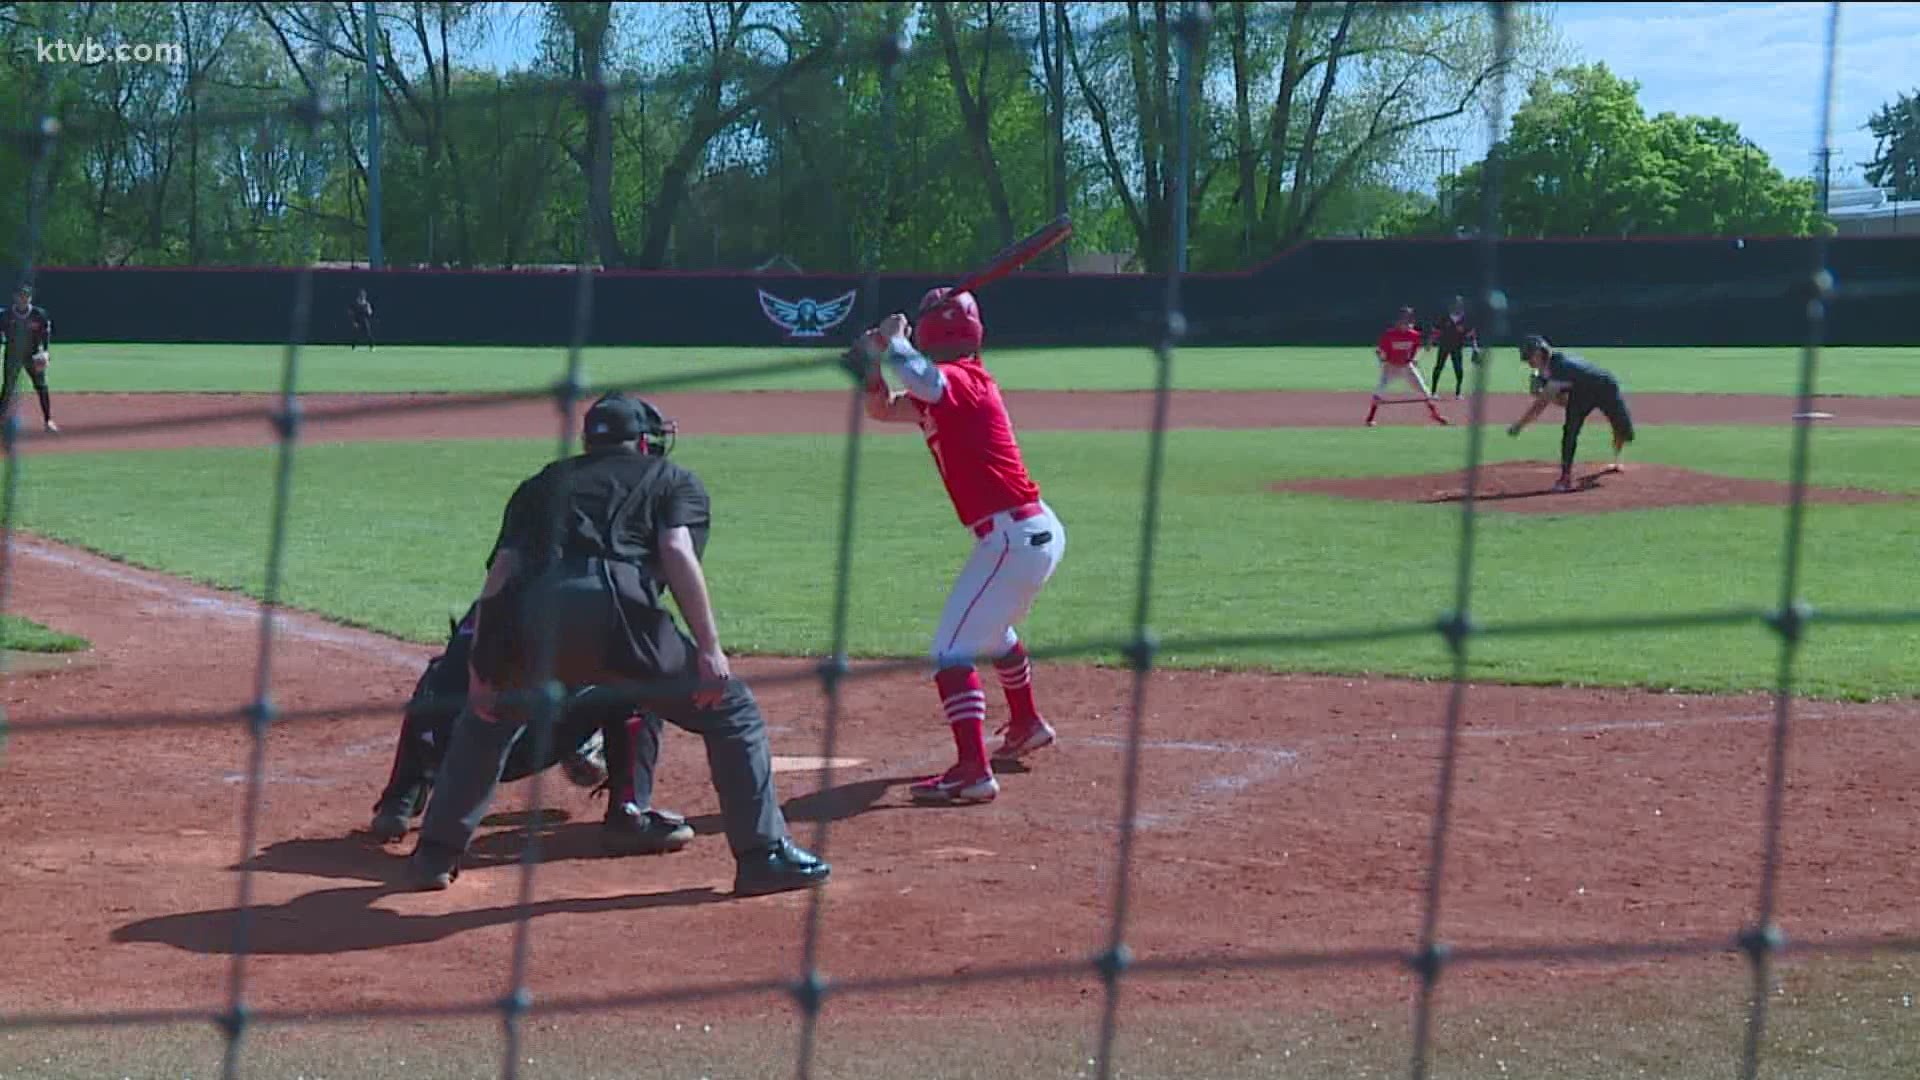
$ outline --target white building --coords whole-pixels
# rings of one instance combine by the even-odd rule
[[[1869,187],[1832,190],[1828,202],[1828,217],[1834,223],[1838,235],[1920,235],[1920,200],[1895,201],[1890,188]]]

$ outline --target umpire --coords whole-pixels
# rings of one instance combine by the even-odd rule
[[[1576,355],[1557,350],[1542,335],[1534,334],[1522,340],[1521,355],[1534,371],[1531,382],[1534,399],[1527,412],[1507,430],[1509,435],[1516,437],[1551,404],[1559,403],[1566,407],[1561,450],[1561,470],[1553,492],[1572,491],[1572,466],[1581,432],[1587,416],[1597,408],[1608,418],[1613,434],[1614,460],[1608,471],[1620,471],[1620,455],[1635,436],[1634,426],[1618,381],[1612,373],[1591,364]]]
[[[542,675],[552,683],[617,691],[635,710],[655,714],[703,738],[728,841],[736,860],[735,894],[756,895],[816,886],[829,879],[829,865],[792,843],[775,794],[765,723],[753,694],[731,674],[719,637],[698,553],[710,524],[709,496],[696,474],[667,460],[673,432],[659,412],[646,402],[611,393],[594,402],[585,416],[582,454],[553,463],[520,485],[508,503],[480,598],[470,662],[470,689],[408,869],[411,885],[444,890],[456,879],[459,862],[489,806],[515,742],[527,735]],[[662,602],[662,578],[688,622],[692,637],[681,630]]]

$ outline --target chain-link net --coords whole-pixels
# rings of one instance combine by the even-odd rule
[[[541,773],[533,773],[507,993],[498,998],[446,1005],[358,1004],[295,1011],[251,1009],[248,998],[249,938],[269,732],[278,727],[361,716],[391,716],[397,702],[281,711],[273,705],[275,628],[285,564],[296,452],[302,443],[301,356],[312,318],[312,271],[296,278],[278,405],[266,418],[279,434],[253,696],[238,714],[189,710],[10,722],[13,729],[160,731],[242,723],[248,735],[236,922],[225,1010],[214,1016],[186,1008],[87,1013],[0,1013],[2,1031],[213,1021],[226,1036],[223,1075],[238,1076],[245,1035],[259,1026],[499,1016],[503,1026],[502,1076],[517,1076],[526,1018],[785,994],[802,1018],[795,1072],[812,1075],[819,1041],[818,1022],[830,1001],[1092,971],[1105,991],[1095,1058],[1099,1077],[1114,1074],[1122,989],[1129,981],[1183,973],[1404,968],[1417,976],[1410,1074],[1427,1076],[1433,1049],[1436,987],[1444,971],[1469,965],[1621,962],[1743,954],[1753,979],[1739,1075],[1754,1078],[1761,1070],[1772,963],[1787,944],[1775,921],[1797,659],[1810,625],[1915,625],[1920,612],[1814,612],[1800,593],[1813,398],[1827,305],[1834,294],[1823,242],[1817,241],[1804,287],[1805,325],[1778,606],[1659,615],[1476,622],[1473,615],[1477,506],[1487,411],[1488,365],[1475,365],[1452,607],[1430,620],[1289,634],[1207,636],[1156,633],[1151,608],[1174,362],[1186,327],[1181,298],[1188,220],[1177,208],[1164,303],[1151,353],[1155,376],[1132,623],[1127,632],[1032,649],[1036,661],[1123,653],[1133,670],[1105,946],[1086,960],[977,966],[952,974],[854,978],[830,983],[819,962],[832,888],[812,892],[802,927],[801,969],[793,980],[746,980],[636,994],[534,998],[528,983],[535,887],[540,864]],[[1673,940],[1448,947],[1442,925],[1470,651],[1476,639],[1744,626],[1770,626],[1780,647],[1756,900],[1749,923],[1726,933]],[[1272,651],[1439,636],[1452,655],[1416,947],[1301,950],[1242,948],[1173,958],[1133,955],[1128,937],[1147,697],[1159,651],[1257,646]],[[849,598],[864,411],[860,374],[844,356],[820,356],[593,388],[645,392],[818,368],[843,369],[851,378],[829,647],[814,670],[756,679],[756,683],[817,682],[825,703],[820,757],[824,787],[833,783],[844,692],[850,681],[922,669],[919,659],[848,665]],[[564,372],[554,384],[509,393],[358,405],[328,413],[330,420],[546,398],[558,411],[560,456],[571,453],[594,290],[591,230],[582,218],[577,296]],[[10,134],[34,166],[23,184],[27,213],[17,261],[31,281],[48,204],[48,166],[67,128],[51,113]],[[1186,208],[1197,57],[1209,32],[1210,6],[1187,4],[1176,20],[1178,142],[1172,207]],[[1511,336],[1497,262],[1502,177],[1497,154],[1484,169],[1479,257],[1487,339],[1503,343]],[[7,602],[28,453],[16,417],[5,420],[6,469],[0,495],[0,611]],[[335,106],[311,94],[271,111],[203,114],[201,125],[269,124],[310,137]],[[881,147],[892,157],[895,74],[905,43],[892,35],[843,45],[870,57],[882,85]],[[1920,934],[1902,936],[1826,935],[1794,948],[1830,956],[1920,952]],[[602,80],[596,66],[583,79],[516,91],[570,97],[588,112],[637,87],[628,80]],[[97,427],[100,435],[179,430],[263,416],[253,408]],[[1817,145],[1828,144],[1840,4],[1828,5]],[[543,677],[532,696],[531,738],[549,740],[562,696]],[[1509,4],[1486,6],[1501,64],[1513,50]],[[1486,127],[1490,146],[1503,132],[1507,80],[1497,79]],[[878,314],[877,250],[866,251],[865,311],[869,325]],[[830,849],[830,815],[819,821],[811,846],[824,857]],[[541,647],[543,676],[552,669],[551,633]]]

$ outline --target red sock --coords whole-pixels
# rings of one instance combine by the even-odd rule
[[[1367,417],[1367,422],[1372,423],[1375,419],[1380,401],[1376,396],[1372,401]]]
[[[971,666],[946,668],[936,674],[936,687],[941,697],[945,716],[950,726],[960,763],[985,766],[988,760],[985,739],[985,695],[977,671]]]
[[[1040,719],[1031,684],[1031,663],[1027,652],[1022,644],[1016,642],[1011,651],[995,660],[995,667],[1008,704],[1012,719],[1016,725],[1030,724]]]

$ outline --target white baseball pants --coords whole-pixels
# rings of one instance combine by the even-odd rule
[[[1373,395],[1376,398],[1385,398],[1389,388],[1394,381],[1405,381],[1417,391],[1422,399],[1430,399],[1431,395],[1416,364],[1400,365],[1382,362],[1380,377]]]
[[[1012,649],[1019,640],[1014,627],[1027,617],[1033,602],[1056,569],[1064,553],[1066,538],[1063,525],[1043,501],[1036,516],[1015,521],[1011,512],[998,513],[986,523],[989,529],[979,540],[953,585],[936,631],[931,654],[937,670],[974,665],[977,657],[998,658]]]

